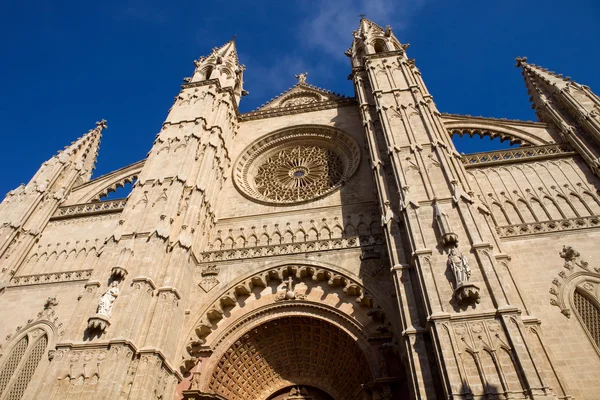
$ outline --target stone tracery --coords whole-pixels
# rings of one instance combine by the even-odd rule
[[[360,150],[355,142],[347,134],[330,127],[305,125],[279,131],[262,139],[250,146],[241,155],[233,172],[235,185],[248,197],[261,202],[281,204],[292,204],[316,199],[324,196],[339,188],[355,171],[360,160]]]
[[[265,197],[273,200],[286,202],[307,200],[322,195],[339,184],[343,177],[343,164],[339,156],[330,150],[315,146],[297,146],[290,149],[286,149],[269,158],[259,167],[255,177],[255,181],[258,192]]]

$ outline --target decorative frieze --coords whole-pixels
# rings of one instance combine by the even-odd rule
[[[116,200],[102,201],[69,206],[59,207],[52,218],[54,219],[72,217],[84,215],[107,213],[120,212],[123,210],[127,202],[127,199],[118,199]]]
[[[214,262],[228,260],[233,260],[274,256],[288,254],[314,252],[348,248],[354,248],[371,245],[384,245],[384,240],[382,235],[366,235],[368,236],[353,237],[337,239],[321,240],[306,242],[244,248],[204,252],[198,257],[200,262]]]
[[[70,271],[41,274],[18,276],[11,278],[9,285],[11,287],[31,285],[66,282],[79,281],[86,281],[91,277],[92,269],[87,269],[85,270]]]
[[[486,152],[464,155],[460,158],[466,168],[477,166],[488,166],[507,163],[513,163],[521,161],[529,161],[561,157],[572,156],[577,154],[571,150],[569,144],[556,144],[540,146],[529,146],[515,149],[511,149],[499,151]]]
[[[592,217],[587,217],[564,219],[512,225],[504,226],[497,226],[496,231],[500,237],[505,238],[521,236],[555,232],[600,227],[600,216],[590,216]]]

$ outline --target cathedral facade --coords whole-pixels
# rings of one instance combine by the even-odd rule
[[[445,114],[437,110],[418,67],[389,27],[383,28],[363,17],[348,52],[356,97],[344,97],[310,85],[304,72],[294,87],[253,112],[239,113],[244,71],[233,40],[196,61],[193,75],[185,81],[145,159],[92,180],[91,176],[105,120],[42,165],[30,182],[10,192],[0,206],[0,399],[226,399],[230,400],[536,399],[598,399],[600,382],[600,100],[588,87],[517,58],[539,123]],[[463,155],[458,153],[450,137],[463,134],[499,137],[521,145],[508,150]],[[135,184],[127,199],[102,200],[107,193],[128,182]]]

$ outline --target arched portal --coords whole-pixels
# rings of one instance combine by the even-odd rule
[[[287,316],[266,322],[240,336],[226,351],[209,374],[208,381],[208,391],[231,400],[268,400],[283,389],[295,386],[309,386],[326,393],[333,399],[364,399],[362,384],[371,383],[372,377],[365,355],[354,338],[333,323],[321,319],[304,316]]]
[[[184,399],[277,400],[295,387],[304,387],[317,393],[312,400],[363,399],[377,398],[372,394],[380,390],[381,382],[396,387],[391,391],[401,393],[405,387],[398,358],[387,350],[397,348],[392,324],[383,308],[388,306],[377,301],[357,279],[322,265],[288,264],[254,272],[231,286],[200,311],[186,347],[187,356],[181,366],[182,373],[187,379],[179,385]]]

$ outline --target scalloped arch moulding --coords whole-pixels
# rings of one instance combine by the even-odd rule
[[[267,135],[247,147],[238,158],[233,170],[233,178],[235,185],[242,194],[251,200],[266,204],[296,204],[303,203],[324,197],[339,189],[355,172],[360,162],[360,149],[357,143],[346,133],[336,128],[318,125],[301,125],[282,129]]]
[[[265,324],[291,317],[313,318],[331,324],[342,331],[357,343],[374,378],[380,375],[382,359],[376,345],[394,341],[394,330],[386,315],[386,306],[382,306],[355,277],[328,266],[309,264],[294,263],[281,265],[250,274],[216,296],[214,301],[199,311],[191,321],[196,321],[190,332],[181,372],[196,374],[201,369],[200,380],[189,384],[193,390],[208,390],[211,375],[223,356],[238,339]]]

